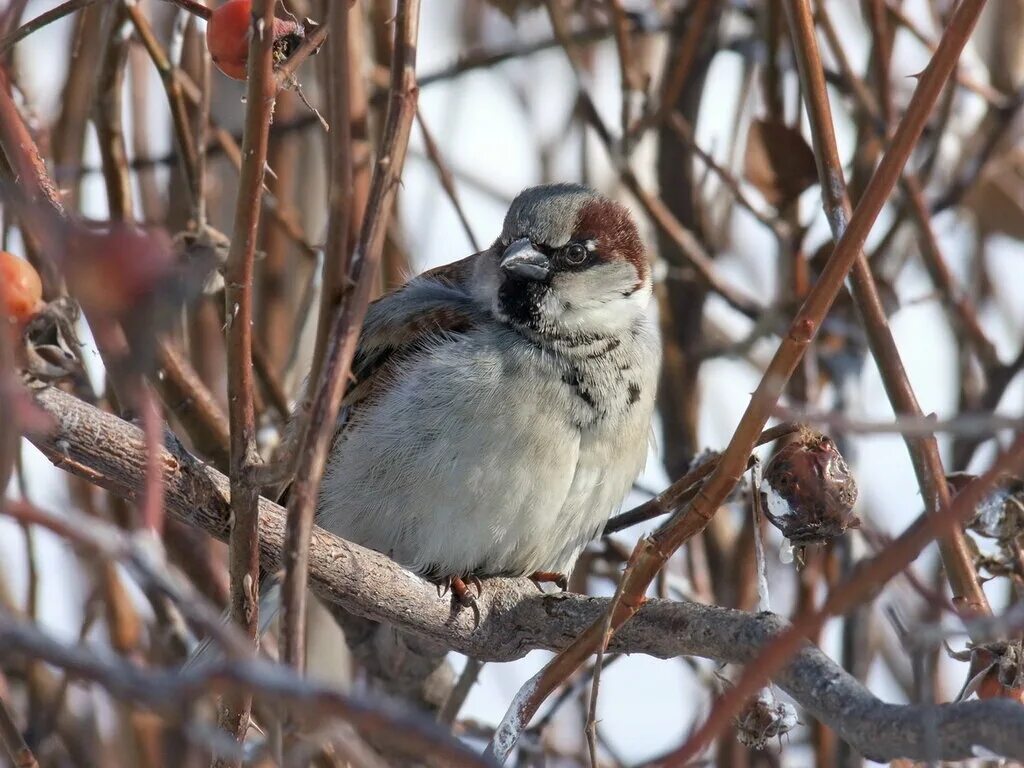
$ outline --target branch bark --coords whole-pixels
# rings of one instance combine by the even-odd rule
[[[273,41],[271,31],[276,0],[264,0],[253,5],[252,32],[249,48],[246,119],[242,147],[242,163],[232,237],[225,270],[225,299],[226,303],[232,521],[229,545],[230,609],[232,618],[256,642],[258,627],[259,538],[258,523],[258,492],[247,476],[249,468],[259,462],[256,438],[252,346],[253,299],[253,273],[270,124],[276,91],[272,69]],[[250,701],[243,697],[227,703],[223,716],[223,727],[241,741],[248,727]]]
[[[610,600],[576,595],[540,595],[528,580],[491,579],[479,602],[482,617],[476,630],[467,611],[452,615],[450,601],[438,597],[433,586],[408,572],[383,555],[342,540],[316,528],[309,551],[310,587],[324,600],[365,618],[380,621],[483,661],[510,661],[536,649],[560,650],[606,613]],[[800,704],[863,754],[877,760],[938,758],[950,760],[971,757],[979,747],[1016,758],[1024,758],[1024,744],[1017,736],[1024,728],[1024,708],[1005,700],[926,706],[901,706],[882,702],[814,645],[805,642],[774,679]],[[693,655],[728,663],[746,663],[788,625],[779,617],[684,602],[651,599],[613,637],[608,651],[640,653],[660,658]],[[36,392],[36,402],[53,417],[58,427],[52,434],[31,436],[33,442],[54,464],[126,498],[135,499],[143,492],[145,477],[144,437],[140,429],[58,390],[49,388]],[[172,437],[158,459],[164,473],[167,513],[222,540],[228,539],[230,510],[228,478],[188,454]],[[286,516],[281,506],[260,498],[260,555],[264,569],[280,568]]]

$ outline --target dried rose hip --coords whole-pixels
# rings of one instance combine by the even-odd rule
[[[769,690],[763,689],[758,695],[748,700],[734,721],[738,740],[743,744],[754,749],[764,749],[770,739],[779,738],[793,730],[799,722],[796,710],[791,704],[777,700]]]
[[[766,516],[795,545],[826,541],[841,535],[851,526],[855,527],[860,522],[851,513],[857,497],[857,486],[844,459],[831,438],[806,428],[792,441],[779,450],[767,465],[760,488]]]
[[[37,272],[27,261],[5,251],[0,251],[0,311],[4,317],[9,318],[17,324],[23,324],[37,311],[41,303],[42,291],[41,281]]]
[[[980,536],[1004,542],[1011,542],[1024,531],[1024,479],[1008,475],[1002,475],[992,490],[976,506],[974,516],[966,524],[967,528]],[[958,493],[976,477],[963,471],[947,475],[946,479],[954,493]]]
[[[1022,648],[1020,643],[1001,641],[973,648],[969,673],[970,678],[979,699],[1005,698],[1024,703],[1024,666],[1022,666]]]
[[[207,24],[206,39],[212,60],[225,75],[238,80],[245,80],[247,75],[247,63],[252,15],[251,0],[228,0],[213,11]],[[298,45],[303,36],[302,28],[293,21],[275,18],[273,23],[274,55],[275,63],[287,58]]]

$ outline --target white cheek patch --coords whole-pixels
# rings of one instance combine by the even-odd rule
[[[635,268],[631,264],[619,261],[605,264],[599,264],[578,272],[567,272],[556,277],[552,284],[552,293],[562,306],[561,315],[558,319],[559,324],[570,327],[585,329],[590,332],[614,333],[630,326],[636,317],[647,310],[652,292],[650,285],[646,284],[636,287],[637,276]]]

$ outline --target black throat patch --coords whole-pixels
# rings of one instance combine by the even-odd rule
[[[536,281],[511,279],[506,278],[500,285],[498,294],[499,304],[503,312],[511,322],[536,330],[540,328],[541,305],[545,296],[550,289],[546,283]]]

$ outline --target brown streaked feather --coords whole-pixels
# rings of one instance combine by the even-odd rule
[[[345,425],[351,424],[360,406],[365,406],[375,401],[385,389],[390,378],[402,363],[437,337],[465,333],[473,327],[475,320],[471,315],[455,307],[436,307],[401,323],[392,324],[376,330],[371,336],[361,336],[352,367],[352,382],[347,390],[342,405],[348,409]],[[425,279],[458,288],[467,287],[473,271],[474,260],[480,254],[475,254],[461,260],[437,267],[421,274],[417,280]],[[376,301],[387,301],[407,288],[408,284]]]
[[[466,333],[475,321],[468,315],[453,308],[438,308],[419,316],[413,321],[398,327],[390,327],[370,340],[372,346],[368,349],[363,349],[362,341],[352,371],[354,380],[346,394],[343,405],[351,405],[364,399],[381,383],[382,375],[390,368],[422,347],[433,337],[440,335]]]
[[[460,287],[467,286],[473,273],[475,262],[481,253],[476,253],[460,260],[436,267],[423,273],[421,277],[428,278],[447,285]]]

